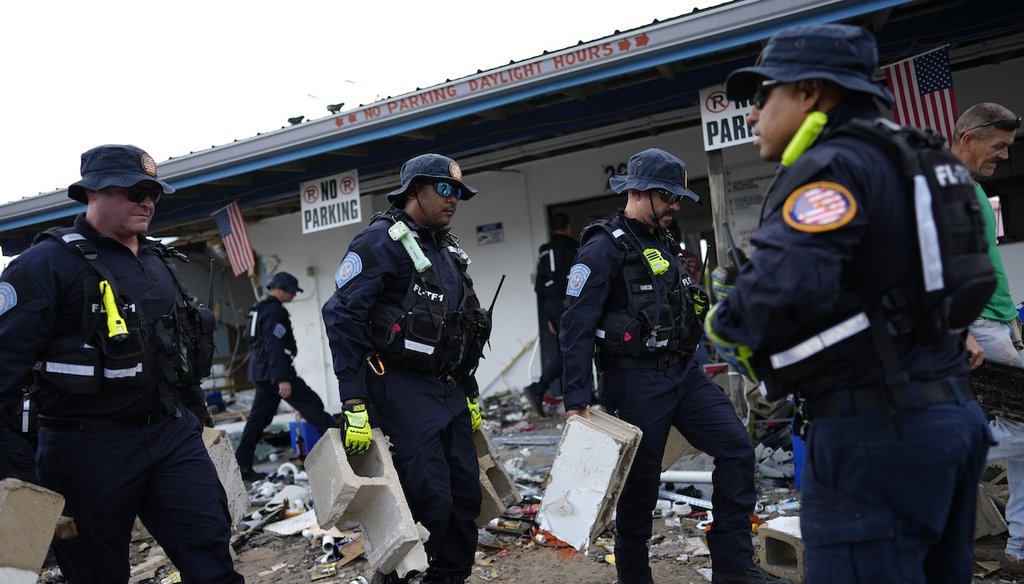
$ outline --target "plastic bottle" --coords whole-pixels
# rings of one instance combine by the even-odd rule
[[[800,507],[800,500],[793,498],[792,498],[781,501],[776,504],[766,505],[763,510],[767,513],[777,512],[780,513],[784,513],[792,511],[799,511]]]

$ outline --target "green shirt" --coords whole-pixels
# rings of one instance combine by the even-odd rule
[[[1008,282],[997,246],[996,226],[995,215],[987,196],[980,184],[975,183],[977,195],[980,201],[985,224],[986,239],[989,243],[988,253],[994,269],[996,278],[996,287],[989,301],[981,313],[979,317],[1002,322],[1009,322],[1019,315],[1010,293]]]

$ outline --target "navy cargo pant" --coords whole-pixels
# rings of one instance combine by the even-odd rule
[[[464,390],[453,381],[443,381],[428,375],[388,366],[384,377],[370,376],[369,388],[372,411],[371,425],[380,427],[390,440],[394,463],[414,520],[420,522],[431,534],[425,546],[429,558],[430,572],[436,578],[462,579],[469,576],[473,565],[478,533],[475,522],[480,512],[482,497],[479,479],[479,466]]]
[[[265,429],[273,420],[282,399],[278,391],[278,384],[267,381],[256,382],[255,392],[251,413],[244,428],[236,453],[236,458],[241,469],[252,469],[254,461],[256,447]],[[290,380],[292,387],[290,397],[284,400],[296,410],[323,435],[332,427],[337,427],[336,420],[325,411],[325,407],[321,399],[301,377],[293,376]]]
[[[972,580],[973,543],[978,484],[985,462],[989,439],[986,419],[975,401],[932,405],[926,409],[818,418],[811,422],[806,441],[805,464],[802,479],[801,529],[805,548],[805,581],[826,584],[849,583],[899,583],[903,584],[968,583]]]
[[[652,512],[656,504],[660,482],[661,464],[670,427],[674,425],[693,446],[714,457],[713,488],[714,520],[708,541],[715,572],[736,572],[753,566],[750,515],[753,511],[755,501],[753,448],[748,434],[722,390],[710,381],[694,358],[690,357],[665,370],[635,368],[606,370],[603,375],[605,405],[621,419],[641,428],[643,436],[617,506],[615,558],[619,580],[624,584],[648,584],[653,582],[649,566],[647,541],[652,535]]]
[[[166,417],[152,425],[99,431],[40,429],[36,463],[42,485],[65,496],[64,514],[75,520],[79,536],[67,540],[55,539],[53,544],[60,568],[70,583],[127,582],[129,578],[129,547],[133,523],[137,515],[181,573],[183,583],[235,584],[245,582],[234,570],[229,550],[231,531],[226,496],[201,437],[202,426],[195,416],[182,409],[180,417]]]

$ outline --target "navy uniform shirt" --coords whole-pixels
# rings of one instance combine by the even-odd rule
[[[99,278],[81,255],[52,237],[46,237],[14,260],[0,276],[0,294],[3,304],[0,308],[0,395],[5,402],[19,398],[23,382],[51,339],[74,334],[82,329],[86,284],[98,285]],[[101,235],[79,215],[73,228],[95,244],[99,258],[108,268],[121,295],[137,304],[144,316],[172,314],[177,288],[169,268],[154,249],[152,241],[140,236],[139,257],[122,244]],[[58,417],[80,417],[125,418],[148,415],[162,410],[157,383],[165,384],[156,361],[156,338],[149,337],[144,365],[159,381],[134,390],[70,396],[40,395],[40,414]],[[196,387],[187,388],[182,401],[190,402],[203,399],[201,391]]]
[[[290,380],[295,374],[293,360],[297,353],[297,347],[290,321],[289,313],[280,300],[273,296],[269,296],[257,306],[257,321],[256,340],[250,349],[249,367],[248,372],[249,380],[255,382],[277,382]]]
[[[545,318],[558,326],[560,317],[564,309],[565,289],[568,273],[573,262],[578,247],[575,239],[566,235],[554,234],[550,241],[539,248],[538,269],[538,275],[535,289],[541,302]],[[540,277],[545,274],[550,277]]]
[[[626,255],[622,247],[600,228],[596,229],[581,246],[569,273],[566,294],[568,305],[561,319],[559,339],[564,361],[565,411],[585,408],[589,403],[596,330],[604,312],[625,308],[628,303],[628,295],[624,278]],[[681,273],[678,247],[673,248],[661,229],[653,235],[643,222],[619,215],[611,223],[611,227],[622,229],[627,235],[629,244],[637,253],[651,247],[661,250],[663,257],[669,260],[670,268],[666,273],[656,277],[656,285],[666,286],[669,291],[679,289],[686,274]]]
[[[367,358],[375,353],[370,324],[374,306],[379,300],[395,306],[401,305],[415,272],[412,261],[401,242],[392,240],[387,230],[394,224],[385,218],[374,222],[354,238],[336,273],[337,292],[325,303],[322,311],[342,401],[355,398],[367,399],[364,378]],[[418,227],[404,212],[399,215],[426,246],[425,255],[430,261],[439,283],[444,290],[449,308],[454,311],[461,305],[463,297],[463,277],[454,257],[443,249],[430,230]],[[477,389],[475,378],[466,375],[462,380],[464,390],[469,394],[475,394]]]
[[[738,276],[735,290],[717,310],[713,330],[724,339],[768,351],[784,349],[808,337],[806,332],[819,327],[840,310],[840,294],[862,298],[868,315],[881,301],[882,295],[894,289],[918,290],[919,265],[912,192],[908,192],[904,176],[879,145],[846,135],[830,139],[823,137],[773,184],[796,183],[796,187],[770,190],[761,227],[752,238],[756,250]],[[962,339],[953,335],[925,345],[907,335],[893,338],[899,359],[912,379],[921,380],[967,374],[968,367]],[[845,105],[832,111],[827,129],[854,117],[873,119],[879,115],[872,107]],[[851,386],[876,385],[882,379],[881,365],[860,371]],[[802,208],[813,198],[823,203],[825,228]]]

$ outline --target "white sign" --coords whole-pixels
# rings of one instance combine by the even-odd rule
[[[750,238],[758,228],[760,223],[761,210],[765,195],[775,175],[775,166],[758,161],[732,165],[725,171],[725,197],[729,229],[732,237],[738,247],[749,257],[755,251]]]
[[[504,237],[503,226],[501,222],[493,223],[476,226],[477,243],[479,246],[496,243],[504,241]]]
[[[703,89],[699,93],[702,131],[705,151],[709,151],[752,142],[754,138],[751,127],[746,123],[746,116],[752,110],[752,105],[748,102],[731,102],[726,95],[724,85],[718,85]]]
[[[311,233],[362,221],[361,220],[360,191],[357,170],[352,170],[347,172],[314,180],[300,184],[300,215],[303,234]]]

